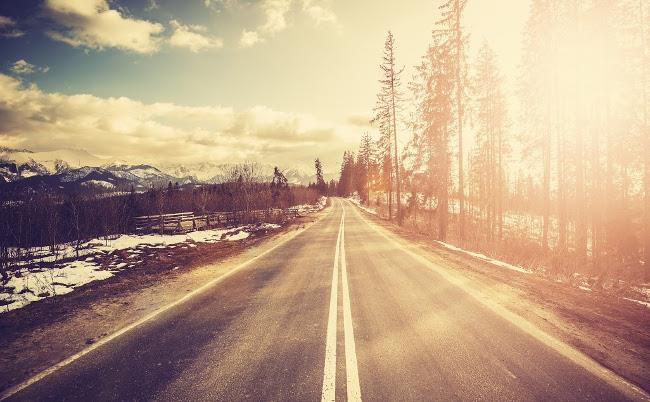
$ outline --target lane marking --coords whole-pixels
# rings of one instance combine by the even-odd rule
[[[361,401],[361,396],[357,363],[356,352],[351,312],[349,291],[347,273],[345,246],[345,223],[343,220],[341,247],[340,251],[341,255],[342,283],[343,301],[344,329],[346,364],[347,388],[347,401]],[[343,211],[343,217],[345,217],[345,208]]]
[[[321,402],[330,402],[335,401],[336,387],[336,351],[337,335],[338,279],[339,251],[341,240],[343,220],[343,215],[339,224],[339,229],[336,243],[333,268],[330,301],[328,324],[327,328],[325,357],[323,381]]]
[[[397,235],[366,220],[351,202],[346,201],[354,209],[357,216],[378,234],[422,264],[426,268],[440,275],[449,282],[462,290],[475,300],[537,340],[566,358],[614,387],[631,399],[637,400],[650,401],[650,396],[647,392],[599,363],[587,355],[540,329],[535,325],[488,298],[477,289],[471,287],[466,279],[462,279],[435,263],[396,240]]]
[[[161,314],[181,304],[221,282],[259,259],[267,255],[295,238],[331,214],[331,209],[328,213],[304,229],[295,233],[290,235],[279,243],[210,281],[173,302],[156,310],[135,322],[103,338],[86,348],[76,353],[56,364],[40,372],[34,376],[14,386],[9,388],[0,394],[0,401],[10,397],[70,364],[87,354],[126,333],[155,318]]]

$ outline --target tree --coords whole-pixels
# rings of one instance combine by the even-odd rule
[[[462,14],[468,0],[448,0],[438,8],[441,10],[442,18],[435,24],[441,28],[438,31],[445,34],[445,44],[451,49],[454,69],[455,96],[456,118],[456,125],[458,141],[458,169],[459,187],[458,191],[459,199],[459,235],[462,242],[464,240],[465,232],[465,197],[464,174],[463,131],[463,107],[465,72],[463,70],[465,59],[464,45],[466,41],[461,24]]]
[[[391,31],[388,31],[383,54],[382,62],[380,66],[383,76],[380,82],[382,86],[378,98],[381,104],[379,110],[385,115],[380,118],[387,119],[388,127],[388,133],[392,132],[392,140],[394,147],[394,152],[391,162],[394,169],[395,179],[397,210],[397,216],[398,224],[402,223],[401,200],[401,188],[400,177],[399,156],[397,136],[397,111],[400,100],[401,75],[403,68],[398,70],[396,66],[394,37]]]
[[[643,174],[644,180],[644,239],[643,243],[644,251],[644,258],[646,281],[650,276],[650,138],[649,97],[648,93],[650,84],[649,81],[650,50],[649,46],[650,38],[650,31],[648,27],[650,24],[650,5],[643,0],[639,0],[639,8],[641,44],[642,88],[642,133],[644,148],[645,149],[643,162],[644,170]]]
[[[553,33],[552,20],[552,6],[551,1],[543,0],[532,0],[524,38],[524,47],[523,70],[521,90],[521,98],[527,130],[527,141],[535,151],[541,149],[543,204],[542,247],[547,250],[549,242],[549,233],[551,190],[551,103],[552,64],[553,58],[552,47],[549,40]]]
[[[366,204],[368,204],[369,198],[369,191],[371,175],[371,170],[373,166],[373,161],[374,151],[372,138],[368,132],[365,132],[362,137],[357,155],[356,174],[356,188],[362,201]]]
[[[350,195],[353,191],[354,187],[354,180],[356,175],[355,168],[354,152],[345,151],[344,153],[340,171],[340,176],[338,184],[338,194],[341,196],[346,196]]]
[[[321,162],[319,158],[316,158],[315,161],[316,184],[316,187],[320,194],[323,195],[327,193],[327,185],[324,179],[323,175],[322,166]]]
[[[282,195],[289,187],[287,178],[280,169],[276,166],[274,169],[273,176],[271,184],[271,190],[273,202],[274,205],[278,205],[279,202]]]
[[[392,221],[392,207],[393,177],[392,148],[391,123],[390,104],[382,91],[377,96],[376,106],[374,110],[375,114],[370,123],[378,125],[379,135],[377,143],[377,156],[379,161],[380,169],[379,181],[381,189],[387,194],[388,208],[388,219]]]
[[[453,96],[454,78],[453,53],[446,39],[446,35],[439,31],[433,31],[432,42],[420,65],[416,67],[416,75],[410,85],[414,95],[415,105],[415,114],[411,125],[413,136],[410,145],[414,153],[414,169],[422,169],[426,177],[424,182],[429,184],[424,188],[426,202],[435,195],[436,201],[436,211],[438,219],[438,239],[445,240],[447,235],[449,188],[451,170],[449,154],[449,142],[453,121]]]
[[[505,186],[504,181],[504,157],[507,147],[507,140],[505,136],[507,114],[505,97],[502,90],[502,78],[498,69],[494,53],[487,43],[484,43],[479,51],[472,83],[476,129],[476,152],[473,156],[472,173],[478,182],[476,187],[479,193],[478,203],[485,211],[486,226],[488,238],[492,240],[495,236],[501,241],[503,234],[503,206]]]

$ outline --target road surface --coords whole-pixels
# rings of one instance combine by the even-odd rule
[[[450,400],[521,401],[535,400],[576,401],[644,399],[644,395],[609,372],[572,358],[486,305],[387,234],[366,220],[352,204],[335,198],[328,213],[311,227],[245,266],[232,275],[139,324],[115,335],[110,341],[89,349],[4,395],[10,400],[122,401],[141,400],[305,401],[334,400],[399,401]]]

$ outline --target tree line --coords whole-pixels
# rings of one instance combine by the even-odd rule
[[[447,0],[438,2],[440,15],[434,22],[429,45],[406,85],[402,83],[404,70],[396,60],[397,49],[394,34],[388,32],[380,65],[379,89],[371,123],[377,135],[363,134],[357,153],[345,152],[340,172],[339,193],[345,195],[356,191],[364,203],[376,205],[384,216],[401,224],[405,222],[441,241],[449,241],[540,265],[559,274],[568,274],[578,268],[601,278],[625,275],[650,278],[644,261],[650,260],[650,129],[648,99],[650,67],[650,2],[646,0],[532,0],[522,39],[523,52],[517,77],[507,77],[502,73],[499,58],[488,42],[481,43],[474,55],[469,55],[471,37],[463,24],[463,15],[470,0]],[[513,90],[507,91],[506,82],[512,83]]]

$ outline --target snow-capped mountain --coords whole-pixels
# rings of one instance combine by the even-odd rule
[[[160,166],[161,170],[170,175],[176,177],[193,177],[197,182],[212,183],[221,183],[229,179],[229,171],[238,164],[232,163],[219,163],[206,161],[189,164],[167,164]],[[295,185],[307,185],[311,182],[315,181],[314,175],[295,168],[291,168],[282,170],[289,183]],[[273,176],[274,166],[269,164],[260,164],[257,174],[262,181],[270,181]]]
[[[0,147],[0,188],[19,190],[28,189],[42,189],[71,190],[87,188],[116,191],[127,190],[132,187],[137,190],[144,190],[148,188],[167,186],[169,182],[182,185],[200,183],[221,183],[231,178],[229,173],[236,164],[232,163],[220,163],[207,161],[188,164],[164,164],[159,167],[146,164],[134,164],[97,157],[84,150],[66,149],[44,152],[33,152],[29,150],[18,150]],[[298,169],[291,168],[282,170],[291,185],[306,185],[315,180],[313,175]],[[270,181],[273,176],[274,165],[259,165],[257,175],[260,181]]]
[[[19,150],[4,147],[0,147],[0,177],[7,181],[13,181],[39,175],[45,175],[59,173],[74,168],[79,168],[85,166],[100,166],[107,163],[107,159],[103,159],[91,154],[84,150],[72,149],[64,149],[52,151],[40,152],[33,152],[25,149]]]

